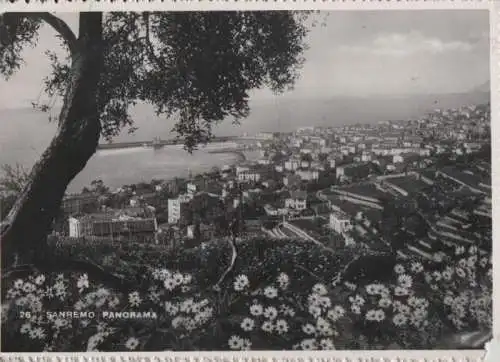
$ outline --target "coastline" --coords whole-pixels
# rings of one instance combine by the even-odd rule
[[[177,178],[187,178],[189,174],[196,175],[208,172],[214,167],[220,168],[224,166],[234,166],[240,163],[254,160],[258,158],[258,151],[245,151],[233,149],[207,150],[200,150],[192,156],[174,145],[175,149],[156,152],[151,149],[141,148],[130,148],[119,150],[99,150],[89,168],[85,169],[82,173],[67,189],[68,194],[79,194],[83,187],[88,187],[93,180],[102,180],[104,184],[113,190],[123,186],[143,182],[150,183],[153,179],[167,181]],[[124,164],[123,168],[118,165]]]

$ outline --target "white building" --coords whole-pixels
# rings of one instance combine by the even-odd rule
[[[187,192],[190,194],[194,194],[198,191],[198,186],[196,184],[189,182],[186,186]]]
[[[315,181],[319,179],[319,171],[315,170],[304,170],[300,169],[296,171],[296,175],[300,177],[302,180],[309,181]]]
[[[250,169],[249,167],[243,166],[237,166],[236,169],[236,174],[243,173],[241,172],[249,171]]]
[[[290,160],[286,161],[284,166],[286,170],[290,171],[294,171],[299,168],[300,164],[301,163],[297,160]]]
[[[247,171],[245,171],[238,174],[238,180],[241,182],[258,182],[261,178],[261,173],[249,170]]]
[[[335,211],[330,214],[330,227],[336,232],[341,234],[349,230],[351,230],[352,227],[350,219],[346,213]]]
[[[305,210],[307,207],[307,193],[303,192],[296,192],[291,194],[289,198],[285,199],[285,207],[290,209],[299,210]]]
[[[78,238],[83,236],[83,232],[81,223],[80,222],[77,218],[71,217],[68,219],[69,225],[69,236],[73,238]]]
[[[270,132],[261,132],[256,135],[257,140],[258,139],[265,140],[273,140],[274,138],[274,134]]]
[[[368,152],[362,152],[361,157],[361,162],[368,162],[372,160],[372,157],[370,153]]]
[[[394,155],[393,158],[393,163],[402,163],[404,160],[403,156],[399,155]]]
[[[188,194],[183,195],[179,195],[179,197],[175,199],[168,199],[168,223],[172,224],[176,223],[180,220],[183,210],[189,203],[192,199],[192,196]]]

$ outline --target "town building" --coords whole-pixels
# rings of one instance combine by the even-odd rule
[[[300,211],[303,210],[307,209],[307,193],[304,191],[293,191],[295,192],[291,192],[290,197],[289,197],[285,199],[285,207],[291,209]]]
[[[351,221],[349,216],[345,213],[338,211],[334,211],[330,213],[329,222],[329,226],[336,232],[340,234],[342,234],[352,229]]]
[[[168,223],[174,224],[180,221],[182,217],[185,213],[189,206],[190,201],[192,200],[193,196],[189,194],[182,194],[176,198],[168,200]]]
[[[62,205],[63,212],[67,215],[72,215],[82,213],[88,213],[97,212],[99,209],[98,195],[94,193],[83,193],[76,195],[68,195],[63,198]]]
[[[152,217],[142,218],[106,213],[99,213],[95,214],[90,214],[79,217],[69,217],[68,221],[69,225],[69,236],[73,238],[90,237],[115,238],[119,239],[126,238],[142,241],[148,240],[153,242],[157,226],[156,218]]]

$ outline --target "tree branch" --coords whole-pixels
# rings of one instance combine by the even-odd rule
[[[153,60],[160,69],[167,69],[166,65],[163,60],[156,55],[154,47],[151,41],[150,20],[150,13],[148,12],[143,12],[143,17],[145,25],[146,32],[145,37],[146,47],[151,59]]]
[[[236,241],[234,236],[230,236],[229,241],[232,251],[231,260],[229,265],[219,279],[213,288],[216,292],[221,290],[221,285],[229,273],[233,270],[236,259],[238,255],[236,247]]]
[[[66,42],[69,48],[70,52],[72,56],[76,54],[78,45],[77,37],[68,25],[63,20],[52,14],[47,12],[36,12],[32,13],[27,13],[22,15],[36,19],[40,19],[44,21],[48,24],[59,33]]]

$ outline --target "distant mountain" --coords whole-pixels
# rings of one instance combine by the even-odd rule
[[[323,126],[330,126],[359,123],[373,123],[386,120],[400,120],[418,118],[435,109],[444,109],[455,108],[466,105],[487,103],[490,99],[490,92],[475,91],[466,93],[389,96],[383,96],[367,98],[339,97],[324,99],[293,99],[281,100],[273,103],[269,102],[251,102],[250,116],[242,122],[241,128],[248,132],[252,131],[246,128],[258,129],[264,131],[290,131],[302,126],[312,125]],[[226,126],[224,130],[230,130]]]
[[[489,81],[467,93],[389,96],[359,97],[335,97],[327,98],[321,95],[312,95],[307,98],[278,97],[261,100],[250,101],[250,115],[238,125],[232,124],[231,120],[226,120],[214,128],[214,134],[218,136],[240,135],[244,133],[253,134],[260,132],[272,132],[276,131],[289,132],[303,126],[335,126],[359,123],[375,123],[379,121],[414,119],[422,116],[438,108],[443,109],[455,108],[465,105],[486,103],[490,101]],[[0,143],[3,149],[17,150],[22,146],[29,146],[41,151],[47,145],[55,132],[57,124],[48,122],[48,115],[31,109],[12,109],[8,110],[0,110]],[[125,129],[115,141],[146,141],[158,136],[164,139],[174,137],[170,132],[175,122],[175,119],[166,119],[155,116],[152,108],[146,105],[138,105],[131,114],[139,130],[130,136]]]

